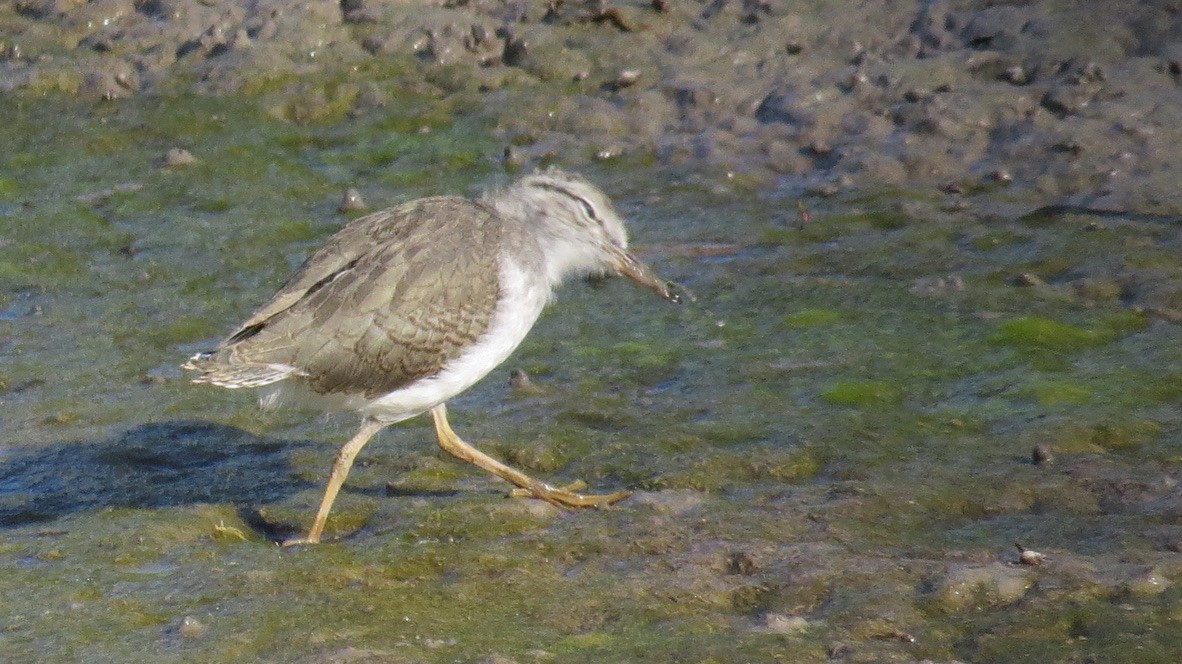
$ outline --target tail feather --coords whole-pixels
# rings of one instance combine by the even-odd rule
[[[183,369],[200,371],[202,374],[192,379],[192,383],[204,383],[233,389],[259,387],[275,383],[290,377],[302,375],[300,370],[289,365],[277,364],[236,364],[220,361],[215,352],[203,352],[194,356],[182,366]]]

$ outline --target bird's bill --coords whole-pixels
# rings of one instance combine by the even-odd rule
[[[616,263],[614,267],[619,274],[628,278],[637,284],[651,290],[670,302],[679,303],[683,300],[681,293],[673,291],[672,284],[659,278],[646,266],[629,253],[622,250],[615,252]]]

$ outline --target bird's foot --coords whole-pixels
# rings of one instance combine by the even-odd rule
[[[291,538],[278,542],[279,547],[288,548],[308,544],[318,544],[320,540],[314,540],[304,537],[299,537],[297,538]]]
[[[311,544],[318,544],[322,541],[319,536],[312,536],[310,533],[308,536],[291,538],[280,541],[278,544],[282,547],[286,548],[300,545]]]
[[[510,497],[537,498],[564,509],[608,506],[625,499],[632,495],[631,491],[623,490],[607,494],[581,494],[576,492],[586,488],[586,483],[580,480],[561,487],[552,487],[547,484],[539,482],[537,486],[526,488],[516,488],[510,491]]]

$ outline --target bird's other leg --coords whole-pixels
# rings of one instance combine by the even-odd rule
[[[631,495],[631,491],[620,491],[603,495],[587,495],[576,493],[571,489],[582,484],[559,488],[550,486],[500,462],[475,448],[458,437],[447,422],[445,404],[439,404],[431,410],[439,446],[445,451],[456,458],[473,464],[510,482],[521,489],[513,495],[524,495],[537,498],[562,508],[592,507],[609,505],[624,499]]]
[[[332,466],[328,482],[320,505],[314,521],[306,537],[284,540],[282,546],[319,543],[330,511],[337,495],[347,477],[356,456],[375,434],[386,425],[374,419],[365,418],[358,431],[339,451]]]

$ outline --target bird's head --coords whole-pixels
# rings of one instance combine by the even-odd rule
[[[682,297],[669,282],[660,279],[645,265],[628,252],[627,232],[622,221],[606,195],[583,177],[554,168],[525,176],[491,199],[492,204],[504,214],[519,214],[528,226],[535,229],[546,257],[548,271],[554,284],[569,275],[619,274],[673,302],[680,302]]]

